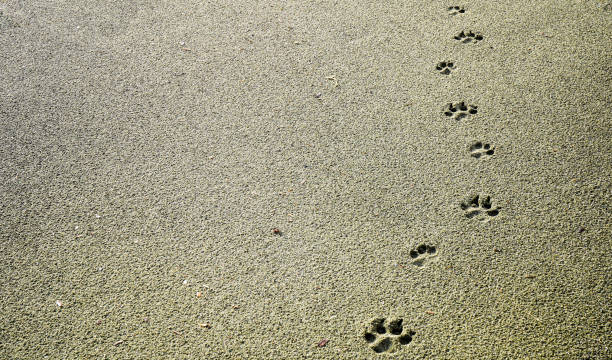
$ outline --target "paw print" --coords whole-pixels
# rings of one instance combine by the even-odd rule
[[[472,144],[469,149],[472,157],[479,158],[482,156],[488,157],[494,154],[494,147],[493,147],[489,144],[478,141]]]
[[[486,196],[481,199],[478,194],[467,201],[460,204],[461,210],[464,210],[465,216],[468,218],[480,217],[480,221],[487,221],[499,214],[501,208],[497,207],[493,208],[492,205],[490,196]]]
[[[417,248],[410,251],[410,256],[412,260],[412,264],[421,267],[427,259],[428,260],[431,257],[436,256],[436,247],[431,245],[423,244],[419,244]]]
[[[374,352],[379,353],[387,352],[388,353],[392,353],[398,351],[402,346],[410,343],[415,332],[405,328],[403,325],[403,319],[399,318],[399,319],[388,320],[384,318],[377,318],[371,321],[364,334],[364,338]]]
[[[472,31],[462,31],[462,32],[455,36],[454,35],[454,39],[462,42],[463,43],[467,43],[472,42],[476,43],[482,40],[483,40],[483,36],[479,33],[476,33]]]
[[[453,16],[458,14],[462,14],[466,11],[463,6],[449,6],[448,9],[449,15]]]
[[[443,62],[439,62],[436,66],[436,70],[440,72],[441,74],[445,75],[449,75],[455,68],[454,63],[449,61],[441,61]]]
[[[471,105],[466,105],[464,101],[456,104],[450,103],[444,108],[444,115],[454,118],[456,120],[460,120],[468,116],[468,115],[472,115],[477,113],[477,106]]]

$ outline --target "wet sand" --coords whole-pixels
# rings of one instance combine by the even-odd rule
[[[487,1],[466,1],[456,15],[447,2],[393,1],[232,2],[227,4],[197,1],[148,2],[30,1],[3,0],[0,9],[0,358],[11,359],[358,359],[391,356],[400,359],[606,359],[611,357],[612,122],[611,103],[612,3],[605,1],[517,1],[502,5]]]

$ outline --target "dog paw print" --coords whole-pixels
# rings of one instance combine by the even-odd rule
[[[456,120],[460,120],[468,116],[468,115],[472,115],[477,113],[477,106],[471,105],[466,105],[464,101],[456,104],[450,103],[444,108],[444,115],[452,118]]]
[[[455,68],[455,66],[453,62],[447,61],[441,61],[443,62],[439,62],[436,66],[436,70],[440,72],[440,74],[447,75],[449,75]]]
[[[477,158],[484,157],[488,157],[494,154],[494,147],[487,143],[479,142],[481,141],[476,141],[469,148],[471,156]]]
[[[423,244],[419,244],[415,249],[411,250],[409,254],[413,265],[419,266],[419,267],[423,265],[428,259],[436,255],[436,247],[431,245]]]
[[[449,15],[451,15],[452,16],[465,13],[466,10],[461,6],[450,6],[447,8]]]
[[[415,332],[408,329],[403,325],[403,319],[394,319],[376,318],[370,322],[364,334],[364,338],[374,352],[379,353],[392,353],[400,350],[402,346],[409,344],[413,339]]]
[[[469,43],[471,42],[476,43],[482,40],[483,40],[483,36],[479,33],[476,33],[472,31],[462,31],[462,32],[455,36],[454,35],[454,39],[459,41],[462,43]]]
[[[469,200],[464,202],[460,205],[462,210],[464,210],[465,216],[468,218],[478,218],[482,221],[487,221],[499,214],[501,207],[493,207],[490,196],[482,197],[482,198],[478,195],[476,195]]]

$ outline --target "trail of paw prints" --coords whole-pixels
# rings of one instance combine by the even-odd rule
[[[498,215],[501,209],[500,207],[493,207],[490,196],[486,196],[475,195],[466,201],[462,202],[460,206],[463,211],[465,216],[470,219],[475,218],[479,219],[481,221],[488,221],[492,218]]]
[[[466,12],[465,8],[462,6],[449,6],[447,9],[449,15],[454,16],[460,14],[462,14]]]
[[[474,32],[470,30],[471,31],[461,31],[458,35],[454,36],[454,39],[461,42],[462,43],[469,43],[471,42],[476,43],[483,40],[483,35],[477,32]]]
[[[469,149],[471,157],[479,158],[483,157],[486,158],[491,156],[494,154],[495,150],[490,144],[481,142],[482,141],[477,141],[470,145]]]
[[[436,69],[440,74],[447,75],[451,74],[452,71],[455,70],[455,66],[453,62],[449,61],[441,61],[443,62],[439,62],[436,66]]]
[[[477,106],[473,105],[468,105],[463,102],[455,103],[456,104],[450,103],[444,107],[444,115],[452,118],[456,120],[460,120],[470,115],[475,115],[478,111]]]
[[[420,267],[431,258],[437,255],[436,253],[437,251],[436,247],[431,245],[425,244],[420,244],[414,249],[409,252],[412,264]]]
[[[373,351],[377,353],[393,353],[399,350],[404,346],[412,342],[415,332],[405,327],[401,318],[395,319],[376,318],[369,323],[363,336],[365,340]]]

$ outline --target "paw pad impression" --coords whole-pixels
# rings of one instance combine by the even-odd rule
[[[495,151],[494,147],[487,143],[484,143],[480,141],[475,141],[470,147],[470,153],[472,157],[479,158],[482,156],[487,157],[493,155]]]
[[[416,333],[403,326],[403,318],[394,319],[376,318],[370,322],[363,336],[365,340],[373,351],[377,353],[392,353],[400,350],[402,346],[409,344]]]
[[[437,251],[436,247],[431,245],[425,244],[420,244],[414,249],[410,251],[409,255],[412,260],[412,264],[418,266],[422,266],[426,260],[432,257],[436,256],[436,251]]]
[[[449,75],[455,68],[455,66],[453,62],[449,61],[441,61],[443,62],[439,62],[436,66],[436,70],[441,74],[445,75]]]
[[[462,43],[469,43],[471,42],[476,43],[480,41],[484,38],[480,33],[471,31],[461,31],[458,35],[454,36],[454,39],[461,42]]]
[[[477,111],[477,106],[473,105],[467,105],[463,101],[458,103],[452,104],[454,103],[449,103],[444,109],[444,115],[452,118],[456,120],[460,120],[470,115],[477,114],[478,110]]]
[[[499,213],[501,208],[497,207],[493,207],[490,196],[482,197],[480,195],[476,195],[467,201],[463,202],[460,206],[464,213],[467,218],[471,218],[480,217],[480,221],[486,221],[493,217],[497,216]]]
[[[466,11],[464,7],[462,6],[450,6],[447,8],[449,15],[453,16],[458,14],[462,14]]]

